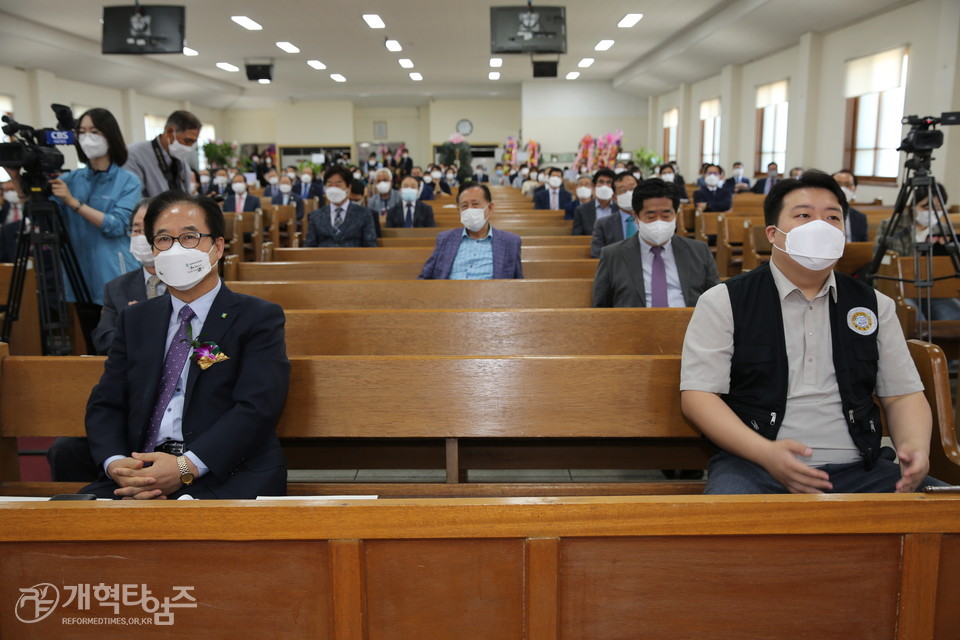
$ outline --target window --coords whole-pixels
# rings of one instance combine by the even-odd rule
[[[700,163],[719,164],[720,130],[720,98],[700,102],[700,126],[701,132],[700,155]]]
[[[843,166],[850,166],[859,180],[882,184],[895,182],[899,173],[900,159],[897,149],[901,141],[902,124],[908,56],[906,48],[897,48],[874,55],[848,61],[846,65],[846,110]]]
[[[204,151],[204,145],[210,142],[216,142],[216,133],[214,125],[202,124],[201,131],[197,144],[198,154],[198,165],[200,170],[209,169]]]
[[[787,80],[757,87],[756,114],[756,140],[755,169],[756,175],[765,174],[767,165],[774,161],[782,171],[785,165],[788,115]]]
[[[145,140],[151,140],[161,134],[164,130],[167,118],[165,117],[150,115],[149,114],[144,116],[144,122]]]
[[[0,116],[5,115],[13,116],[13,100],[12,96],[4,95],[0,94]],[[6,171],[0,166],[0,182],[5,182],[10,179]],[[9,142],[10,138],[0,131],[0,143]]]
[[[663,113],[663,134],[664,138],[663,159],[664,163],[677,160],[677,133],[679,117],[679,110],[675,108]]]

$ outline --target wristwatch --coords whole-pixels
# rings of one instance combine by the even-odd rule
[[[184,486],[188,486],[192,484],[194,480],[194,475],[190,470],[185,456],[178,456],[176,460],[180,474],[180,481]]]

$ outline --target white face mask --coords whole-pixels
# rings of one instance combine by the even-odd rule
[[[657,220],[652,222],[637,222],[638,234],[642,240],[653,246],[662,246],[672,238],[676,230],[676,218],[672,221]]]
[[[705,183],[707,186],[714,187],[718,185],[720,181],[719,175],[715,174],[707,174],[705,177]]]
[[[914,211],[915,221],[916,225],[924,229],[929,229],[936,219],[933,214],[933,211],[928,209],[917,209]]]
[[[18,192],[12,189],[3,192],[3,199],[7,202],[15,205],[20,203],[20,200]]]
[[[486,208],[470,208],[461,211],[461,222],[469,231],[476,232],[480,231],[486,223]]]
[[[845,235],[843,231],[823,220],[814,220],[799,226],[788,232],[784,232],[778,228],[776,229],[785,235],[785,249],[776,248],[789,255],[801,266],[814,271],[820,271],[833,267],[843,254],[845,243]]]
[[[415,202],[417,199],[420,191],[416,188],[411,188],[407,187],[401,189],[401,198],[404,202],[411,203]]]
[[[198,249],[185,249],[176,240],[171,248],[156,255],[154,259],[155,266],[158,277],[169,287],[182,291],[188,290],[200,283],[212,269],[210,261],[210,252],[204,252]],[[214,247],[209,251],[214,251]]]
[[[130,236],[130,253],[144,266],[153,266],[155,260],[152,248],[146,236],[142,235]]]
[[[296,176],[295,172],[287,172],[286,174],[288,178],[292,181],[296,180]]]
[[[538,174],[537,178],[538,182],[542,184],[547,182],[547,174],[544,172],[542,172]]]
[[[427,184],[431,184],[433,179],[431,174],[427,174],[427,175],[422,176],[423,182]]]
[[[562,178],[557,176],[552,176],[548,178],[548,185],[554,189],[558,189],[562,184]]]
[[[279,191],[283,194],[289,194],[292,190],[292,185],[288,184],[283,184],[279,185]]]
[[[225,176],[216,176],[214,179],[214,183],[219,186],[225,186],[228,182],[228,178]]]
[[[624,173],[626,170],[624,167],[620,167],[615,169],[615,173],[619,175],[620,174]]]
[[[669,173],[667,173],[661,174],[660,177],[664,182],[673,183],[675,178],[675,174],[667,172]]]
[[[743,169],[744,168],[740,167],[738,168],[734,168],[733,172],[734,176],[739,178],[743,176]]]
[[[105,137],[99,134],[91,133],[84,133],[79,135],[79,141],[81,148],[86,156],[90,160],[106,156],[109,150],[109,146]]]
[[[597,198],[602,201],[609,201],[613,196],[613,190],[611,186],[606,185],[596,186],[595,193]]]
[[[376,186],[377,191],[382,195],[388,194],[392,189],[392,183],[388,181],[379,181]]]
[[[445,178],[449,183],[449,181],[453,181],[455,177],[455,174],[451,173],[447,173],[446,175],[445,173]]]
[[[362,179],[362,175],[361,172],[357,171],[353,173],[353,178],[357,180],[358,180]]]
[[[203,185],[208,185],[211,181],[211,179],[209,175],[201,175],[200,178],[200,183]]]
[[[521,168],[519,172],[520,175],[524,177],[528,176],[530,172],[528,168]]]
[[[268,183],[271,185],[277,185],[279,182],[279,178],[275,176],[271,176],[273,177],[268,178]]]
[[[617,196],[617,201],[618,207],[622,210],[628,211],[632,211],[632,203],[633,191],[627,191],[622,193]]]
[[[312,182],[313,176],[310,174],[305,173],[301,175],[301,181],[304,183],[308,183],[308,184]]]
[[[638,182],[641,180],[641,173],[639,172],[635,172],[632,174]]]
[[[576,192],[577,196],[580,200],[586,200],[590,198],[593,192],[591,188],[584,186],[582,186],[577,188]]]
[[[172,157],[183,160],[190,156],[195,146],[195,145],[188,146],[180,143],[176,138],[175,132],[173,135],[173,140],[169,143],[168,151]]]
[[[439,180],[441,179],[443,174],[439,171],[432,171],[430,175],[434,180]]]
[[[327,187],[325,192],[328,199],[332,204],[337,205],[342,203],[347,197],[347,192],[339,187]]]
[[[246,184],[243,182],[236,182],[232,183],[231,187],[235,194],[239,195],[245,193],[246,189]]]
[[[232,180],[234,176],[238,175],[236,171],[230,171],[229,170],[228,175],[229,180]]]
[[[842,185],[841,190],[844,194],[848,202],[849,203],[853,202],[855,198],[855,193],[850,189]]]

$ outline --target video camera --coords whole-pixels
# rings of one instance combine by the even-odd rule
[[[940,118],[932,116],[919,117],[914,115],[907,116],[902,119],[902,124],[911,125],[911,129],[902,141],[900,146],[897,150],[912,154],[928,152],[941,147],[944,141],[943,132],[934,128],[937,124],[954,125],[960,123],[960,112],[944,112]]]
[[[75,130],[76,124],[71,107],[53,103],[51,107],[57,118],[57,127],[38,129],[16,122],[12,117],[6,115],[1,118],[5,124],[2,128],[3,133],[9,136],[17,135],[19,139],[13,142],[0,143],[0,166],[12,169],[24,169],[23,178],[26,187],[46,187],[48,175],[61,172],[64,161],[63,155],[55,145],[74,145],[76,141]]]

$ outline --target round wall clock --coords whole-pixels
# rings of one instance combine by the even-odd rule
[[[464,136],[467,136],[471,134],[473,130],[473,126],[472,122],[468,119],[462,119],[457,122],[456,127],[457,132]]]

